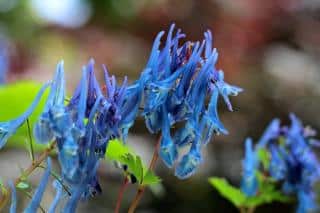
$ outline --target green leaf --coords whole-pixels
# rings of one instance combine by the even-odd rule
[[[105,155],[107,159],[117,161],[122,164],[127,166],[128,167],[127,171],[135,176],[139,184],[144,185],[150,185],[155,184],[160,182],[160,178],[156,176],[153,172],[149,171],[145,165],[142,161],[140,156],[135,154],[133,150],[128,146],[124,144],[119,140],[118,139],[114,139],[114,140],[109,141],[106,153],[106,155]]]
[[[31,82],[19,82],[13,84],[5,85],[0,87],[0,107],[1,105],[0,121],[7,121],[15,118],[22,114],[31,104],[42,85],[43,84]],[[28,137],[28,130],[27,125],[22,125],[17,131],[9,140],[6,147],[25,148],[25,142]],[[32,128],[38,117],[42,111],[44,106],[45,98],[47,95],[49,90],[47,90],[44,96],[35,110],[30,117],[29,120]],[[46,146],[33,143],[34,150],[38,152],[46,148]]]
[[[136,168],[135,175],[140,181],[139,183],[141,184],[144,178],[144,168],[143,170],[144,165],[143,164],[140,156],[136,156]]]
[[[120,161],[123,164],[127,165],[128,169],[127,170],[128,172],[134,175],[139,183],[142,183],[143,179],[143,167],[142,162],[140,156],[135,156],[130,153],[128,153],[123,156],[122,157]]]
[[[29,183],[21,181],[22,182],[19,182],[16,186],[16,188],[23,190],[28,189],[30,187]]]
[[[147,170],[146,174],[144,176],[143,180],[142,185],[151,185],[158,184],[162,181],[161,180],[158,176],[155,175],[153,171]]]
[[[246,195],[239,189],[229,184],[226,180],[222,178],[212,177],[213,178],[209,178],[209,182],[223,197],[227,199],[231,202],[237,207],[242,207],[246,200]]]
[[[262,163],[264,169],[265,169],[269,168],[270,160],[269,152],[265,149],[264,148],[260,148],[258,151],[258,156],[260,160]]]
[[[111,139],[108,143],[108,145],[105,156],[107,159],[117,161],[121,161],[123,156],[129,153],[133,154],[133,153],[128,146],[123,144],[120,140],[116,139],[112,140]]]

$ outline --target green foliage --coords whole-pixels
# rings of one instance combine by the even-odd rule
[[[276,189],[275,181],[270,178],[265,177],[261,174],[257,174],[259,182],[259,191],[256,196],[247,197],[240,189],[235,187],[231,185],[224,179],[215,177],[209,178],[210,183],[223,197],[227,199],[231,202],[238,208],[244,208],[253,209],[259,206],[277,201],[278,202],[290,202],[291,198],[285,195],[280,191]]]
[[[16,186],[17,190],[18,189],[24,190],[29,188],[30,187],[29,183],[25,182],[26,181],[23,181],[19,182]]]
[[[262,164],[264,169],[265,169],[269,168],[270,160],[269,152],[265,149],[264,148],[260,148],[259,150],[258,148],[258,155],[259,159]]]
[[[30,82],[21,82],[17,83],[3,86],[0,87],[0,104],[1,106],[0,121],[7,121],[13,119],[17,117],[25,111],[31,104],[42,85],[38,83]],[[28,128],[26,123],[18,129],[18,131],[9,140],[6,147],[25,148],[27,141],[29,144],[28,132]],[[45,99],[43,96],[40,103],[36,108],[34,112],[29,118],[31,129],[42,111],[44,104]],[[35,151],[39,151],[43,150],[46,146],[37,144],[33,142],[33,146]],[[48,93],[44,95],[46,97]]]
[[[111,140],[108,142],[108,146],[105,155],[106,158],[110,160],[121,162],[122,158],[122,156],[126,155],[126,154],[130,153],[134,154],[132,150],[126,145],[119,140],[117,139],[113,139],[115,140]]]
[[[134,151],[126,145],[121,142],[120,140],[116,139],[109,141],[106,153],[106,158],[110,160],[116,161],[122,164],[127,166],[127,172],[135,176],[139,184],[144,185],[150,185],[159,183],[161,181],[159,177],[155,175],[152,171],[148,170],[146,166],[143,163],[140,156],[134,153]]]
[[[227,199],[231,202],[236,206],[239,207],[243,206],[246,200],[246,195],[239,189],[229,184],[226,180],[222,178],[212,177],[213,178],[209,178],[209,182],[223,197]]]

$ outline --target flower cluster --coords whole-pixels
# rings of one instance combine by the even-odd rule
[[[212,40],[211,31],[206,31],[204,42],[193,42],[187,41],[180,45],[179,44],[180,39],[186,37],[179,30],[174,34],[174,25],[171,25],[164,47],[160,49],[160,40],[165,32],[160,32],[155,39],[150,57],[144,72],[142,74],[142,82],[145,83],[144,90],[144,106],[143,114],[147,128],[152,133],[161,132],[162,137],[159,152],[160,156],[166,165],[170,168],[177,164],[175,170],[175,175],[182,179],[186,178],[192,175],[202,160],[201,154],[201,150],[210,140],[213,133],[218,134],[227,134],[227,131],[220,121],[217,112],[217,103],[219,95],[222,96],[228,107],[232,112],[232,107],[229,98],[230,95],[236,95],[243,90],[238,87],[227,84],[224,80],[224,75],[222,71],[215,68],[218,56],[217,50],[212,48]],[[189,151],[180,158],[178,156],[179,150],[185,146],[189,146]],[[206,97],[211,98],[206,108]]]
[[[118,138],[125,142],[130,128],[138,115],[144,117],[147,128],[152,133],[161,132],[162,137],[159,149],[159,155],[168,167],[172,167],[177,163],[174,174],[181,179],[191,176],[202,161],[201,150],[210,140],[213,134],[227,134],[227,131],[219,120],[217,109],[218,96],[222,96],[228,107],[232,111],[229,96],[238,94],[243,89],[224,83],[224,75],[222,71],[215,68],[218,55],[216,49],[212,49],[212,38],[210,30],[205,33],[205,38],[203,42],[186,42],[179,46],[180,39],[186,36],[178,30],[173,36],[174,24],[169,31],[164,47],[160,50],[160,40],[165,32],[160,32],[155,40],[148,63],[138,80],[129,85],[126,76],[121,85],[117,83],[115,76],[110,76],[106,67],[103,65],[104,77],[103,87],[99,84],[94,72],[94,61],[90,60],[88,64],[83,67],[81,80],[70,99],[66,100],[63,62],[59,63],[52,81],[44,85],[27,111],[19,117],[10,121],[0,123],[0,148],[4,146],[9,137],[25,122],[38,104],[46,89],[50,86],[50,91],[45,103],[44,109],[34,127],[33,133],[37,143],[44,144],[56,145],[61,171],[61,181],[68,187],[70,195],[67,200],[63,212],[74,212],[80,199],[85,199],[101,192],[97,171],[100,159],[105,157],[109,139]],[[51,166],[49,159],[47,169],[30,205],[25,212],[33,212],[39,205],[44,190],[47,184]],[[62,191],[60,183],[54,181],[54,186],[58,191],[51,208],[54,211],[62,196],[68,196]],[[180,149],[188,145],[190,150],[180,158],[178,157]],[[208,97],[209,103],[205,104]]]
[[[315,184],[320,180],[320,164],[316,157],[313,147],[319,143],[314,139],[315,133],[310,127],[304,127],[299,119],[294,114],[290,114],[291,126],[280,126],[280,121],[276,119],[272,121],[259,141],[254,149],[250,138],[246,141],[245,158],[243,162],[243,178],[241,188],[244,193],[249,196],[255,196],[259,190],[257,175],[258,170],[260,169],[275,181],[281,183],[281,189],[284,194],[289,195],[296,195],[298,202],[297,212],[301,213],[313,210],[318,209],[315,196],[314,188]],[[268,151],[268,164],[267,168],[264,168],[260,165],[258,152],[262,150]]]

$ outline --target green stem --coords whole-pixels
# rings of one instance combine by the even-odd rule
[[[29,120],[30,119],[25,120],[27,121],[28,132],[29,138],[30,149],[32,162],[34,161],[34,153],[33,142],[32,138],[30,125]]]

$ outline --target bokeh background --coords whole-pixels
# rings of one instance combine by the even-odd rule
[[[320,119],[318,115],[320,107],[320,0],[271,0],[267,1],[251,0],[103,0],[0,0],[0,65],[3,71],[7,71],[7,84],[23,80],[30,80],[44,82],[50,79],[58,61],[64,59],[69,92],[72,92],[80,76],[82,66],[92,57],[96,60],[97,73],[101,78],[100,64],[106,64],[111,72],[120,79],[126,75],[132,80],[136,79],[146,63],[153,40],[159,30],[167,30],[172,21],[187,34],[189,40],[202,40],[204,30],[211,29],[214,36],[214,45],[219,51],[218,67],[224,70],[228,82],[243,87],[245,92],[232,99],[236,112],[228,112],[224,104],[219,105],[219,112],[222,120],[229,131],[230,135],[215,137],[205,151],[205,161],[198,173],[188,180],[182,181],[174,177],[173,172],[158,162],[157,172],[163,179],[162,186],[146,192],[138,212],[238,212],[235,208],[220,196],[207,182],[208,176],[224,176],[233,184],[239,184],[241,173],[241,161],[243,154],[243,141],[249,136],[257,140],[270,120],[275,117],[281,118],[284,123],[288,122],[288,112],[294,112],[307,124],[320,130]],[[112,212],[118,189],[122,181],[120,173],[111,163],[104,162],[100,169],[103,194],[79,206],[79,212]],[[0,176],[5,179],[14,177],[21,167],[28,165],[28,156],[24,150],[7,149],[0,152]],[[146,129],[142,120],[138,120],[131,132],[129,142],[143,157],[145,161],[149,160],[156,139],[147,135]],[[293,212],[294,206],[275,203],[264,207],[258,208],[256,212]],[[123,211],[127,208],[135,192],[135,187],[130,187],[123,202]],[[44,201],[44,207],[49,202],[54,190],[48,189],[48,195]],[[35,175],[34,182],[40,178]]]

